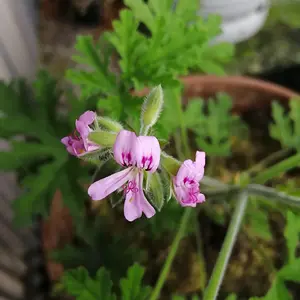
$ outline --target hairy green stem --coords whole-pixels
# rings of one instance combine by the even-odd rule
[[[263,184],[274,177],[280,175],[280,174],[289,170],[299,165],[300,163],[300,154],[296,154],[280,162],[260,173],[253,179],[253,182],[256,183]]]
[[[291,153],[292,149],[288,148],[284,148],[271,154],[256,164],[247,171],[247,173],[256,173],[260,171],[277,161],[287,156]]]
[[[300,207],[300,197],[290,195],[286,193],[278,191],[272,188],[263,186],[264,185],[253,184],[251,184],[247,186],[247,191],[252,194],[263,197],[269,200],[270,201],[277,201],[283,203],[283,204],[292,206],[296,207]]]
[[[225,273],[236,239],[242,223],[243,217],[245,213],[247,204],[248,196],[247,192],[244,191],[239,194],[238,202],[233,214],[228,230],[219,255],[212,274],[211,278],[207,287],[204,294],[203,300],[215,300],[217,296]]]
[[[185,210],[181,218],[181,219],[178,230],[172,244],[164,265],[162,269],[153,291],[149,300],[155,300],[159,298],[161,290],[166,280],[172,265],[172,263],[174,259],[178,249],[180,242],[184,235],[192,210],[192,208],[185,208]]]

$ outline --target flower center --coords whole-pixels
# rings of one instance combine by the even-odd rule
[[[152,169],[153,159],[152,155],[148,157],[144,156],[142,158],[142,168],[146,170],[146,171],[150,171]]]
[[[187,177],[185,177],[183,181],[184,185],[189,188],[190,187],[195,186],[193,185],[197,184],[194,179]]]
[[[77,130],[75,129],[70,135],[72,138],[78,141],[81,140],[81,137]]]
[[[124,185],[123,189],[125,194],[128,194],[129,192],[136,193],[140,190],[138,188],[135,180],[130,180],[127,185]]]
[[[123,152],[122,153],[122,165],[125,166],[131,166],[132,164],[132,156],[130,152],[127,153]]]

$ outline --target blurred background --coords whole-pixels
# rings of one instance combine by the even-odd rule
[[[90,34],[96,39],[106,30],[111,30],[113,20],[117,18],[120,10],[125,6],[120,0],[0,0],[0,78],[8,81],[13,78],[22,76],[31,81],[40,67],[47,68],[55,77],[63,79],[64,71],[75,64],[70,58],[74,52],[74,43],[78,34]],[[236,44],[236,57],[228,67],[227,73],[248,75],[266,79],[300,92],[300,1],[294,0],[199,0],[199,9],[198,14],[205,17],[209,14],[217,14],[223,17],[223,33],[212,42],[228,41]],[[10,207],[10,201],[15,198],[18,191],[14,174],[1,174],[0,199],[0,299],[47,299],[48,281],[44,265],[43,255],[40,244],[39,222],[33,231],[23,230],[15,231],[10,224],[12,213]],[[9,147],[5,142],[1,141],[1,148]],[[0,95],[0,101],[4,101],[4,95]]]

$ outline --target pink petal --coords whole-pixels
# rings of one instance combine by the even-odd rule
[[[82,140],[75,140],[72,145],[72,148],[76,156],[80,156],[86,153],[86,149],[85,148]]]
[[[195,161],[197,166],[205,168],[203,167],[205,167],[206,159],[206,154],[205,152],[197,151],[196,154],[196,159]]]
[[[133,173],[132,174],[133,169],[132,168],[128,168],[126,169],[99,180],[94,183],[89,187],[88,192],[89,196],[94,200],[101,200],[108,196],[110,194],[117,190],[125,184],[131,177],[132,179]]]
[[[138,218],[140,218],[142,215],[142,211],[139,199],[138,200],[139,194],[140,193],[134,193],[131,191],[129,191],[126,195],[124,206],[124,215],[127,220],[131,222]],[[139,178],[137,173],[136,178],[136,182],[137,186],[139,186],[138,182]]]
[[[146,216],[148,218],[149,218],[153,217],[156,211],[155,210],[150,204],[147,200],[143,192],[143,173],[142,171],[139,175],[139,192],[138,190],[139,196],[140,206],[143,212]]]
[[[70,140],[71,140],[70,136],[67,136],[61,139],[61,144],[62,142],[65,146],[69,146],[70,144]]]
[[[71,137],[69,136],[67,136],[63,138],[62,137],[61,142],[66,146],[66,150],[72,155],[77,156],[77,155],[74,150],[73,145],[76,140],[75,140]]]
[[[197,197],[198,198],[197,203],[201,203],[205,202],[206,199],[204,194],[200,193],[199,194]]]
[[[82,138],[87,138],[90,132],[90,130],[88,126],[88,125],[81,121],[77,120],[76,121],[75,126],[76,124],[76,129]]]
[[[135,165],[136,163],[136,144],[137,138],[135,133],[126,130],[122,130],[118,133],[113,149],[114,157],[117,163],[118,163],[123,166],[128,166]]]
[[[87,125],[89,125],[93,123],[96,117],[96,116],[95,112],[91,111],[86,111],[86,112],[82,114],[79,118],[79,121],[85,123]]]
[[[188,159],[190,160],[185,160],[181,165],[177,173],[176,178],[176,184],[179,185],[183,182],[185,178],[189,178],[192,177],[193,179],[195,172],[195,166],[192,160]]]
[[[136,155],[137,165],[140,168],[142,168],[152,173],[156,171],[159,165],[160,161],[160,157],[161,151],[159,143],[156,137],[152,136],[139,136],[137,139]]]

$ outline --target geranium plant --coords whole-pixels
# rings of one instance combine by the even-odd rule
[[[268,210],[279,210],[287,219],[285,235],[289,252],[285,267],[276,269],[271,262],[271,275],[276,278],[265,299],[283,299],[281,295],[290,298],[290,292],[285,284],[286,280],[298,281],[294,267],[299,265],[296,250],[298,229],[296,215],[300,202],[297,191],[285,183],[277,188],[274,178],[298,166],[300,160],[298,136],[298,114],[299,100],[295,99],[290,101],[290,115],[274,101],[269,135],[280,143],[283,148],[251,166],[248,159],[246,170],[234,173],[230,168],[224,169],[236,143],[246,143],[249,129],[241,117],[231,114],[233,103],[229,95],[221,93],[212,99],[194,98],[185,103],[182,94],[184,88],[179,77],[193,71],[217,74],[224,74],[222,64],[230,60],[234,46],[227,44],[213,44],[213,38],[220,33],[220,17],[212,16],[205,20],[195,16],[198,1],[183,2],[149,0],[147,4],[140,0],[126,0],[127,9],[121,11],[119,20],[114,22],[114,31],[105,33],[96,43],[90,36],[79,36],[75,47],[79,53],[73,59],[81,65],[67,71],[67,78],[80,89],[79,95],[60,88],[55,80],[45,71],[40,72],[32,88],[24,82],[1,83],[0,90],[2,94],[0,128],[1,136],[11,141],[12,150],[1,153],[0,162],[2,171],[18,170],[20,183],[24,191],[14,203],[15,221],[20,226],[29,225],[36,214],[47,218],[54,193],[59,189],[74,221],[74,238],[72,242],[52,252],[50,258],[64,265],[66,271],[56,289],[80,299],[147,299],[154,300],[164,296],[174,299],[185,299],[175,290],[163,292],[181,241],[189,234],[197,240],[197,262],[201,275],[195,279],[198,283],[192,299],[199,299],[198,295],[201,291],[204,300],[216,299],[219,293],[233,248],[239,232],[246,232],[253,243],[253,234],[266,240],[272,237],[268,224]],[[227,232],[209,281],[205,280],[210,273],[207,267],[197,218],[200,214],[225,228]],[[144,35],[137,30],[141,22],[149,29],[149,36]],[[113,72],[110,67],[113,57],[117,57],[118,72]],[[149,273],[145,281],[152,283],[153,288],[142,285],[143,272]],[[188,265],[192,253],[184,254],[184,263]],[[145,263],[145,270],[135,262]],[[275,189],[263,184],[272,183]],[[232,293],[227,299],[236,299]],[[162,269],[157,273],[157,265]],[[113,290],[109,274],[114,284]]]

